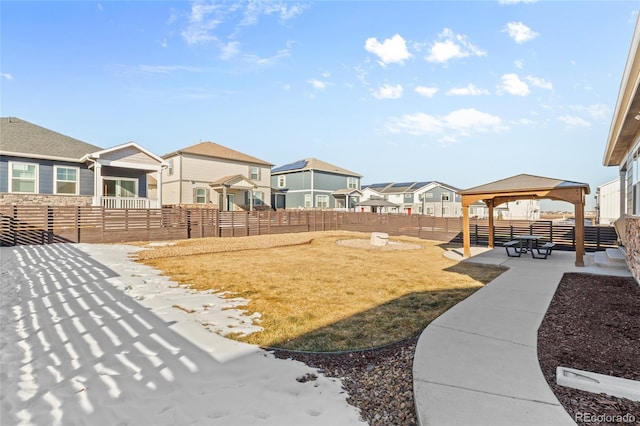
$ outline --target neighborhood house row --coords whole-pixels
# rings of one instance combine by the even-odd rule
[[[102,206],[106,208],[158,208],[162,206],[206,206],[226,211],[273,209],[323,209],[389,213],[424,214],[439,217],[460,217],[462,212],[461,200],[456,187],[437,181],[361,184],[362,175],[312,157],[276,167],[272,163],[212,142],[203,142],[159,156],[132,142],[104,149],[15,117],[2,117],[0,121],[0,205],[63,205]],[[536,220],[540,216],[539,200],[522,200],[501,205],[497,212],[498,218]],[[470,216],[486,217],[488,210],[482,202],[470,207]]]

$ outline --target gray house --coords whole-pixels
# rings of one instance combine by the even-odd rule
[[[361,195],[360,186],[361,175],[348,170],[314,158],[308,158],[271,169],[272,207],[277,208],[333,209],[344,210],[354,209]]]
[[[126,143],[112,148],[104,149],[14,117],[2,117],[0,121],[0,205],[50,205],[103,206],[109,208],[154,208],[162,206],[160,196],[157,190],[157,183],[162,180],[160,172],[166,162],[132,142]]]

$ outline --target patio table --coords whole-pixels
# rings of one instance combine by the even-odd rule
[[[518,249],[520,253],[526,253],[533,250],[533,249],[538,247],[538,241],[543,237],[536,235],[519,235],[514,238],[519,241],[519,247]]]

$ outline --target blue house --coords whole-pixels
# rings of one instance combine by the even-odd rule
[[[167,165],[164,160],[132,142],[105,149],[56,132],[15,117],[1,117],[0,122],[0,205],[56,205],[103,206],[109,208],[158,208],[162,206],[161,193],[158,189],[161,179],[161,169]]]
[[[346,210],[354,209],[361,195],[360,188],[361,175],[351,171],[314,158],[308,158],[271,169],[272,207],[277,208],[333,209]]]

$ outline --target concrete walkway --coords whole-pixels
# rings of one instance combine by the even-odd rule
[[[463,261],[506,266],[509,270],[431,323],[419,338],[414,360],[414,392],[419,425],[554,425],[576,425],[549,388],[540,368],[537,355],[537,332],[563,274],[567,272],[575,272],[630,276],[629,271],[592,266],[574,267],[575,253],[554,251],[548,259],[533,259],[529,254],[518,258],[507,257],[504,248],[489,249],[473,248],[472,257]],[[451,251],[446,253],[447,257],[462,261],[461,252]],[[586,256],[586,264],[592,263]]]

